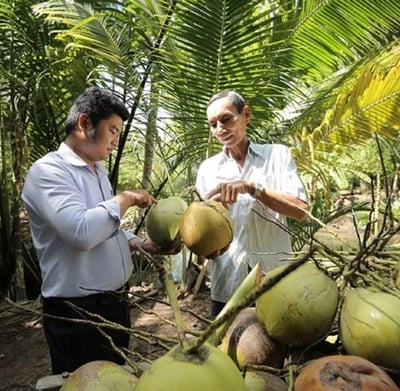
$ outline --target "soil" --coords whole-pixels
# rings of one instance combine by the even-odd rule
[[[51,374],[49,355],[43,331],[40,312],[41,308],[39,300],[15,303],[9,302],[0,305],[0,391],[22,390],[36,390],[36,384],[39,378]],[[134,335],[130,339],[130,349],[134,354],[127,356],[135,363],[139,365],[139,372],[145,367],[147,362],[163,354],[168,346],[173,346],[177,340],[177,330],[174,324],[173,314],[162,289],[154,284],[132,288],[132,294],[130,300],[132,304],[131,315],[132,327],[138,336],[138,332],[150,333],[153,337],[146,340]],[[208,290],[202,290],[195,295],[191,293],[179,298],[179,305],[183,312],[183,316],[186,328],[194,331],[205,329],[209,317],[210,303]],[[158,335],[168,339],[163,343],[158,343]],[[177,290],[179,295],[178,285]]]

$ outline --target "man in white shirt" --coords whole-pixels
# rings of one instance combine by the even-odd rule
[[[144,240],[130,233],[122,231],[120,225],[121,219],[131,206],[150,207],[156,200],[145,190],[130,190],[114,195],[106,170],[100,162],[108,157],[118,144],[119,136],[128,117],[128,110],[118,98],[109,92],[95,87],[91,87],[78,97],[71,108],[66,121],[66,138],[57,151],[49,153],[34,163],[27,174],[22,196],[29,218],[33,242],[37,252],[42,278],[43,314],[71,318],[88,318],[87,314],[81,313],[69,305],[67,301],[89,312],[98,314],[111,321],[130,327],[129,304],[126,299],[126,289],[133,267],[130,253],[140,246],[149,253],[162,253],[161,248],[148,238]],[[108,360],[122,364],[123,360],[111,347],[109,340],[94,327],[44,316],[43,325],[49,347],[53,373],[72,371],[87,362],[95,360]],[[118,348],[127,348],[129,343],[128,333],[104,329]],[[170,249],[171,253],[176,253],[179,249]]]
[[[207,118],[212,134],[223,146],[223,150],[202,163],[199,168],[196,181],[196,188],[203,199],[211,198],[222,202],[228,209],[234,223],[234,233],[232,242],[226,251],[221,254],[217,253],[210,256],[213,260],[210,267],[212,310],[211,314],[213,318],[218,314],[254,265],[260,262],[265,273],[283,262],[291,250],[290,234],[281,227],[286,227],[286,216],[300,221],[305,218],[308,205],[304,187],[297,173],[296,166],[287,147],[283,145],[255,144],[248,139],[246,128],[251,119],[250,108],[239,94],[233,91],[221,91],[210,99],[207,109]]]

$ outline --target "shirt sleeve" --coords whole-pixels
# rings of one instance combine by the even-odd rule
[[[288,147],[284,146],[284,153],[286,165],[286,170],[287,180],[284,182],[287,187],[286,192],[294,195],[301,200],[308,203],[308,199],[306,194],[304,185],[298,173],[296,164],[294,160]]]
[[[129,231],[125,231],[125,229],[123,232],[127,240],[129,241],[134,238],[138,236]]]
[[[201,198],[205,198],[208,192],[207,190],[206,183],[206,179],[204,174],[205,170],[205,162],[203,162],[199,167],[197,172],[196,181],[196,190],[199,194]]]
[[[90,206],[90,201],[96,188],[83,180],[77,181],[72,172],[56,160],[36,163],[29,172],[26,179],[22,196],[24,202],[32,217],[32,224],[46,224],[56,231],[61,240],[80,250],[87,250],[94,247],[118,233],[120,227],[119,210],[119,205],[115,199],[110,199]]]

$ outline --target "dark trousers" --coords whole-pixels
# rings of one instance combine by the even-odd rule
[[[211,315],[212,319],[215,319],[217,315],[221,312],[224,307],[226,303],[221,302],[217,301],[211,300]]]
[[[131,327],[129,308],[129,304],[126,295],[119,294],[96,294],[81,298],[68,299],[52,298],[43,298],[43,327],[49,348],[53,375],[66,371],[71,372],[87,362],[98,360],[106,360],[121,364],[125,363],[122,357],[112,349],[110,341],[94,326],[78,323],[67,320],[56,319],[45,315],[47,314],[60,317],[90,320],[100,324],[101,321],[67,304],[65,300],[68,300],[78,307],[93,314],[97,314],[110,321],[127,327]],[[111,337],[115,345],[120,348],[128,348],[129,342],[129,334],[125,332],[102,328],[105,333]]]

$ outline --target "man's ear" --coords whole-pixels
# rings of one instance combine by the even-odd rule
[[[243,108],[243,112],[245,116],[246,120],[246,123],[249,123],[250,121],[252,116],[250,107],[247,105],[246,104]]]
[[[83,113],[79,115],[78,120],[78,126],[80,130],[84,131],[89,130],[89,119],[87,115]]]

